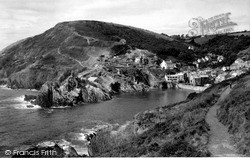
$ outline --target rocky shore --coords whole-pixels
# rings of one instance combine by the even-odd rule
[[[109,100],[113,97],[112,96],[118,93],[136,92],[147,91],[151,88],[159,87],[164,88],[164,83],[156,82],[158,81],[155,76],[145,69],[139,70],[136,68],[123,68],[118,76],[116,73],[109,70],[99,68],[93,71],[88,72],[80,73],[76,75],[72,74],[62,82],[57,82],[49,81],[43,84],[37,96],[25,96],[25,101],[32,101],[32,103],[40,106],[44,108],[48,108],[61,106],[63,107],[68,106],[72,106],[87,103],[91,103]],[[169,88],[169,85],[166,85],[166,88]]]

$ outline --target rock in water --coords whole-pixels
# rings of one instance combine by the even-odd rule
[[[74,148],[70,146],[68,149],[69,151],[68,157],[79,157],[78,153],[77,152]]]
[[[37,96],[33,95],[25,95],[24,100],[25,101],[31,101],[37,98]]]
[[[104,88],[104,87],[97,83],[92,82],[85,79],[80,79],[76,77],[69,77],[67,81],[64,83],[60,85],[54,82],[48,82],[43,85],[40,91],[40,93],[37,97],[35,103],[45,108],[49,108],[53,106],[72,106],[79,103],[83,102],[88,103],[102,101],[111,99],[111,95],[108,90]]]

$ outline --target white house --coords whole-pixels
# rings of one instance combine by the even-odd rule
[[[222,62],[224,59],[224,57],[220,55],[220,56],[217,57],[217,61],[220,62]]]
[[[167,63],[165,61],[164,59],[160,65],[161,68],[163,69],[167,69]]]
[[[184,81],[184,73],[176,73],[178,74],[170,75],[165,75],[165,78],[167,82],[177,82]]]
[[[161,68],[164,69],[174,69],[176,66],[177,65],[170,60],[168,61],[163,60],[161,64],[160,65]]]
[[[194,46],[189,46],[188,49],[190,50],[194,50]]]
[[[89,77],[88,80],[92,82],[93,82],[98,78],[96,77]]]
[[[138,58],[135,58],[135,63],[140,63],[140,57],[136,57]]]

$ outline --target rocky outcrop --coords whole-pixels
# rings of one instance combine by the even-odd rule
[[[48,82],[43,85],[39,93],[35,102],[37,104],[41,106],[42,107],[47,108],[61,106],[72,106],[81,103],[89,103],[101,101],[108,100],[112,98],[111,95],[108,90],[104,88],[104,87],[97,83],[92,82],[85,79],[81,79],[76,77],[71,76],[62,84],[61,85],[55,82]]]
[[[38,97],[34,95],[24,95],[24,101],[32,101],[36,99]]]
[[[190,93],[187,97],[187,99],[191,100],[197,97],[198,95],[198,93],[194,92]]]

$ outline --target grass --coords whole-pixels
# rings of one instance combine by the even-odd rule
[[[110,129],[98,132],[96,137],[92,139],[89,148],[92,152],[92,156],[145,156],[156,156],[160,157],[167,156],[210,156],[210,152],[207,150],[207,146],[209,135],[209,127],[205,120],[206,113],[212,105],[216,102],[219,97],[217,94],[223,86],[221,85],[216,85],[191,100],[190,99],[179,103],[157,108],[137,114],[134,118],[134,120],[127,124],[116,129]]]
[[[238,80],[236,85],[232,88],[232,90],[229,95],[221,105],[218,111],[218,117],[221,122],[228,127],[228,129],[229,133],[233,135],[233,137],[234,143],[239,153],[248,156],[250,156],[250,106],[250,79],[249,75],[247,75],[242,78]]]

